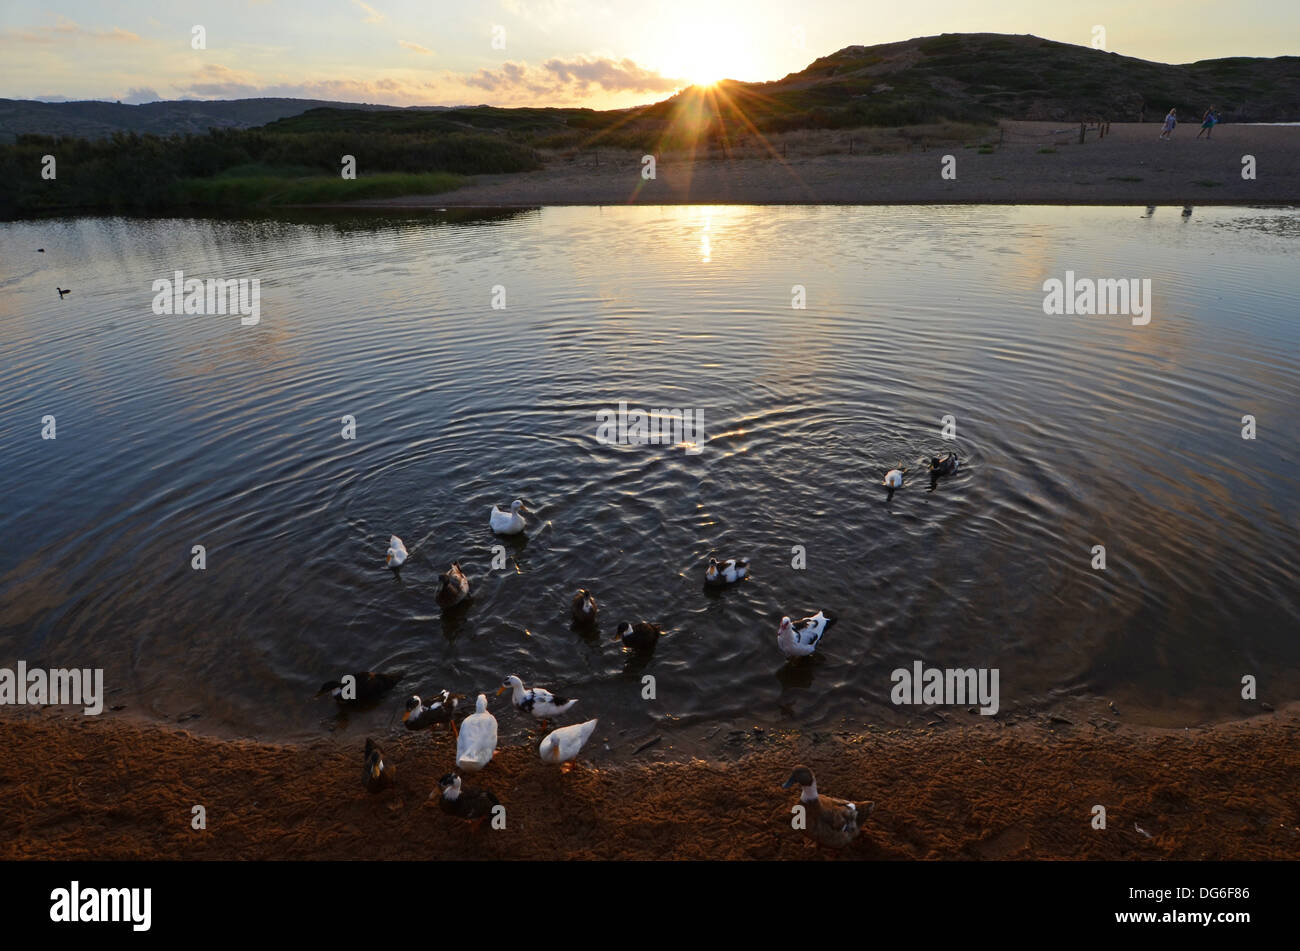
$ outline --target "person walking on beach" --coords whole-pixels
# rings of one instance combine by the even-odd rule
[[[1164,140],[1169,140],[1177,122],[1175,108],[1171,108],[1169,112],[1165,117],[1162,130],[1158,138]]]
[[[1212,130],[1214,126],[1218,121],[1218,117],[1212,105],[1204,115],[1201,128],[1196,138],[1200,138],[1203,133],[1207,139],[1212,138]]]

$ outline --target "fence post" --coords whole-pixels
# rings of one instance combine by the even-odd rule
[[[1080,125],[1079,142],[1081,144],[1083,144],[1085,139],[1086,123],[1081,121]]]

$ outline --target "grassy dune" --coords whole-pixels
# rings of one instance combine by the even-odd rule
[[[352,181],[336,176],[314,175],[307,177],[290,177],[272,172],[263,174],[221,175],[209,178],[184,179],[177,183],[177,200],[186,205],[223,207],[338,203],[361,199],[375,199],[417,194],[432,195],[456,189],[468,180],[463,176],[442,172],[414,173],[389,172],[359,177]]]

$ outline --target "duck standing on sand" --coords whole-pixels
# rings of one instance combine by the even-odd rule
[[[439,780],[439,790],[430,793],[429,799],[439,795],[439,806],[442,812],[467,821],[474,822],[476,829],[481,822],[492,815],[492,810],[500,804],[496,796],[487,790],[463,786],[461,778],[453,773],[448,773]]]
[[[739,560],[731,559],[721,562],[714,558],[710,558],[706,571],[706,583],[719,585],[736,583],[746,577],[750,561],[746,559]]]
[[[458,694],[452,694],[444,688],[435,700],[426,706],[418,695],[414,695],[409,698],[402,719],[407,730],[418,730],[430,728],[443,723],[448,724],[454,737],[457,733],[454,715],[463,696]]]
[[[377,700],[394,687],[404,678],[404,672],[379,673],[371,671],[346,674],[341,679],[324,683],[317,695],[328,692],[340,706],[348,707],[367,704]]]
[[[778,634],[778,645],[783,653],[789,658],[805,657],[814,653],[827,628],[836,619],[819,610],[816,614],[793,622],[788,616],[782,618]]]
[[[656,645],[663,632],[659,625],[647,622],[641,621],[634,624],[627,622],[621,622],[617,630],[618,638],[624,646],[632,650],[641,651],[652,650]]]
[[[904,478],[904,474],[909,470],[905,467],[903,468],[896,468],[889,470],[882,480],[882,485],[887,488],[887,498],[892,499],[893,492],[903,486]]]
[[[594,598],[587,589],[583,588],[576,593],[571,604],[571,612],[573,623],[576,627],[589,628],[596,626],[598,609]]]
[[[434,599],[441,608],[446,609],[459,604],[469,597],[470,585],[458,562],[453,562],[447,572],[439,575],[439,586]]]
[[[544,727],[549,719],[565,712],[578,702],[577,699],[569,699],[556,696],[547,689],[539,687],[525,687],[520,679],[512,673],[498,690],[498,695],[508,689],[512,689],[512,702],[515,708],[521,712],[526,713],[541,721]]]
[[[487,711],[487,697],[480,692],[476,704],[476,712],[467,717],[461,725],[457,743],[457,753],[456,764],[462,771],[475,772],[482,770],[492,759],[497,746],[498,734],[498,726],[495,717]]]
[[[572,762],[590,738],[598,723],[596,718],[583,723],[559,728],[549,733],[539,744],[539,756],[543,762],[561,766],[566,773],[572,766]]]
[[[850,844],[858,835],[865,820],[874,809],[874,802],[863,803],[861,807],[850,801],[819,795],[814,775],[808,767],[800,765],[796,767],[782,788],[789,788],[797,784],[802,786],[800,801],[806,811],[805,834],[821,845],[833,848],[842,848]]]
[[[407,559],[408,552],[401,539],[394,535],[390,537],[389,546],[386,553],[386,566],[394,570],[399,569]]]
[[[524,530],[526,522],[520,511],[525,506],[521,500],[516,499],[511,504],[509,511],[504,511],[493,505],[490,517],[490,528],[495,533],[505,535],[512,535],[520,533]]]
[[[368,737],[365,748],[365,763],[363,777],[363,781],[366,788],[370,793],[377,793],[395,784],[396,766],[385,758],[383,750]]]

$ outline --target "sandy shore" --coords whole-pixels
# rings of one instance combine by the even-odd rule
[[[891,203],[1232,204],[1300,202],[1300,127],[1219,126],[1211,140],[1196,140],[1198,124],[1179,125],[1171,141],[1158,141],[1159,124],[1113,124],[1104,140],[1089,130],[1085,144],[1078,144],[1078,127],[1050,123],[1004,122],[1005,143],[986,155],[973,148],[937,145],[886,154],[847,154],[847,133],[811,133],[803,155],[793,149],[788,157],[700,158],[660,157],[653,182],[641,179],[641,155],[609,151],[554,159],[540,172],[476,177],[471,185],[450,193],[350,203],[360,207],[424,207],[712,203],[769,204],[794,203]],[[956,157],[956,181],[940,177],[941,160],[947,153]],[[1242,156],[1255,155],[1257,179],[1242,180]]]
[[[840,859],[1300,859],[1300,704],[1270,714],[1194,730],[1140,730],[1100,718],[1064,723],[1056,719],[931,729],[869,730],[860,736],[756,733],[737,761],[583,763],[567,775],[539,762],[531,746],[508,747],[472,782],[492,790],[507,807],[507,829],[472,831],[425,800],[455,756],[446,731],[380,738],[399,767],[396,789],[370,796],[360,786],[361,742],[325,740],[297,747],[218,739],[121,718],[95,719],[51,710],[0,715],[0,780],[8,833],[0,842],[0,859],[128,859],[387,858],[772,859],[829,858],[789,827],[794,794],[778,787],[796,761],[812,766],[824,793],[876,801],[876,809],[859,841]],[[1107,808],[1107,830],[1093,830],[1089,823],[1095,803]],[[191,829],[192,807],[205,806],[208,829]]]

